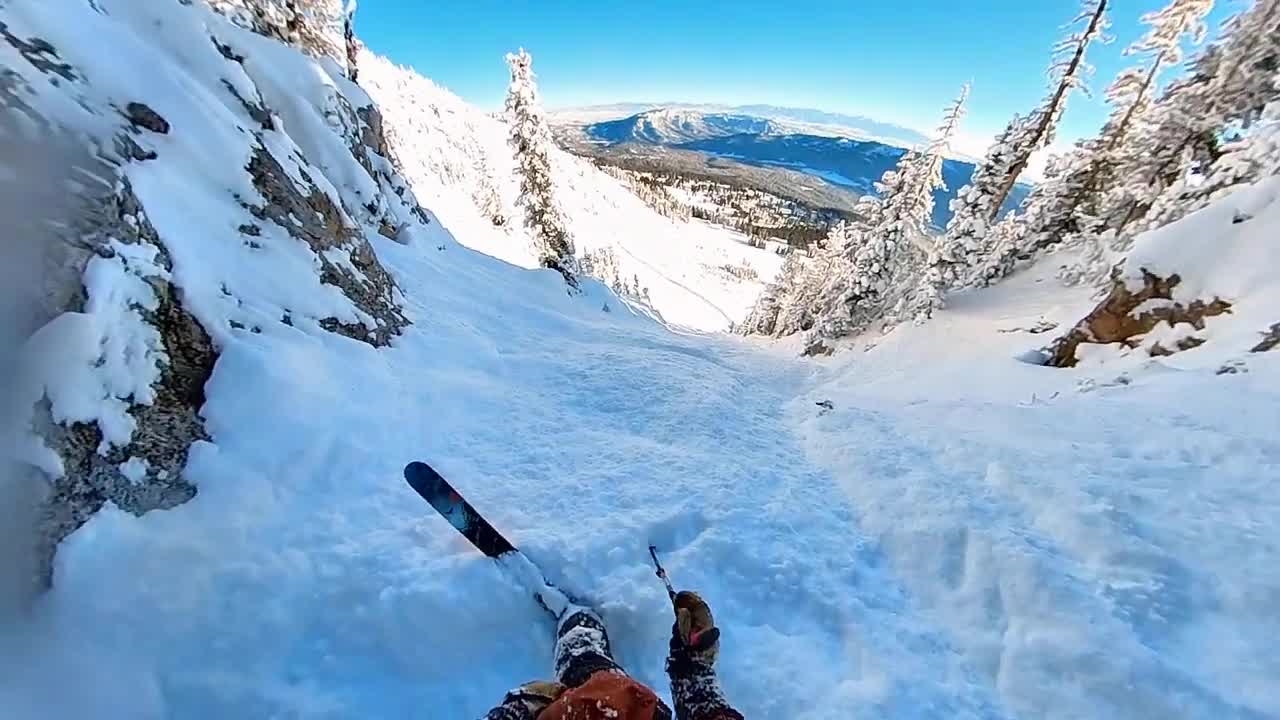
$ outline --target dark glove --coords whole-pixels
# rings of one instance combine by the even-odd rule
[[[720,631],[715,625],[712,613],[708,605],[697,593],[690,591],[681,591],[675,596],[674,603],[676,616],[671,643],[671,658],[678,662],[694,662],[710,667],[714,666],[718,656]]]
[[[721,690],[715,674],[714,665],[718,656],[720,634],[708,604],[696,592],[682,591],[673,600],[676,614],[667,666],[677,720],[743,720],[743,716],[729,705]]]

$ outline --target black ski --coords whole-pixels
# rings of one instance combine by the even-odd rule
[[[516,551],[515,547],[508,541],[486,520],[436,471],[426,463],[414,461],[405,467],[404,474],[409,485],[434,508],[456,529],[483,553],[495,559],[507,553]]]
[[[498,561],[530,589],[541,606],[557,618],[573,600],[546,579],[544,573],[518,549],[497,531],[447,480],[428,464],[415,461],[405,466],[404,475],[409,485],[439,513],[452,526],[484,554]]]

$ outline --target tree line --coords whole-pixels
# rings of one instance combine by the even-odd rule
[[[1161,89],[1160,76],[1183,65],[1183,44],[1202,44],[1213,0],[1177,0],[1141,18],[1148,31],[1125,52],[1136,61],[1106,88],[1111,114],[1098,136],[1082,140],[1051,162],[1045,177],[1015,212],[1001,216],[1001,208],[1032,157],[1052,143],[1069,96],[1083,89],[1091,71],[1087,58],[1090,47],[1106,37],[1110,0],[1085,0],[1067,35],[1053,49],[1047,96],[1027,114],[1012,118],[951,205],[953,216],[943,233],[929,231],[933,189],[939,188],[941,160],[963,111],[967,88],[948,110],[931,144],[911,151],[877,183],[878,197],[864,197],[854,220],[834,226],[810,261],[792,257],[738,329],[743,333],[782,336],[806,332],[818,339],[837,338],[911,319],[922,323],[944,308],[948,295],[960,289],[994,284],[1045,252],[1079,248],[1078,259],[1061,272],[1064,282],[1107,286],[1139,233],[1171,223],[1237,187],[1276,173],[1280,168],[1277,73],[1280,50],[1280,0],[1258,0],[1226,22],[1217,40],[1194,55],[1181,76]]]

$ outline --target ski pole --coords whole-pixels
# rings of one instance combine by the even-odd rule
[[[656,574],[662,581],[668,593],[669,597],[674,604],[676,596],[676,592],[665,570],[662,566],[656,553],[656,546],[650,544],[649,549],[653,563],[656,569]]]

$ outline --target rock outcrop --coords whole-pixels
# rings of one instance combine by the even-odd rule
[[[191,96],[157,90],[142,82],[102,90],[78,64],[91,53],[59,53],[57,24],[44,25],[49,39],[23,36],[0,22],[0,46],[12,70],[0,75],[0,111],[32,133],[8,132],[0,141],[36,143],[63,131],[85,156],[44,163],[58,194],[73,196],[50,217],[15,226],[16,231],[58,227],[47,247],[38,314],[23,331],[69,329],[66,338],[50,330],[43,337],[80,345],[68,368],[41,373],[24,392],[33,398],[26,429],[41,438],[28,461],[48,481],[37,513],[36,582],[49,585],[57,545],[108,503],[137,515],[184,504],[198,493],[186,470],[194,444],[217,441],[204,425],[205,387],[227,345],[266,331],[272,319],[307,333],[336,333],[381,349],[408,325],[398,288],[373,248],[380,236],[408,243],[411,226],[430,222],[392,160],[380,113],[359,88],[319,63],[232,27],[201,4],[140,5],[99,28],[103,32],[121,32],[117,20],[165,27],[188,36],[155,43],[153,57],[167,57]],[[174,214],[175,206],[208,212],[203,224]],[[150,42],[127,28],[117,39],[125,44]],[[155,177],[180,178],[171,196]],[[210,272],[184,272],[219,257]],[[64,370],[79,377],[80,386],[57,375]],[[239,282],[242,274],[270,282]],[[274,282],[293,290],[274,294]],[[212,153],[201,145],[222,142]]]
[[[1177,273],[1163,279],[1143,269],[1143,287],[1133,290],[1121,279],[1117,279],[1107,297],[1069,332],[1050,347],[1048,365],[1056,367],[1073,367],[1079,362],[1078,351],[1082,344],[1122,344],[1131,348],[1145,347],[1152,356],[1168,355],[1198,346],[1204,342],[1202,338],[1187,335],[1177,340],[1170,348],[1158,341],[1147,343],[1147,336],[1163,322],[1174,328],[1185,323],[1198,332],[1204,330],[1207,318],[1231,312],[1231,304],[1218,298],[1199,299],[1188,304],[1173,301],[1172,290],[1182,281]]]
[[[106,197],[93,217],[97,225],[83,240],[96,257],[130,266],[129,257],[112,249],[120,244],[149,249],[166,274],[139,273],[153,292],[153,302],[132,307],[156,332],[163,354],[158,380],[151,385],[152,396],[147,403],[133,401],[128,410],[135,424],[130,442],[122,446],[104,442],[103,430],[95,423],[58,424],[51,419],[48,402],[43,400],[37,411],[37,427],[63,462],[64,474],[54,479],[43,509],[39,563],[42,584],[49,584],[53,555],[58,543],[85,522],[108,500],[125,511],[140,515],[152,510],[172,508],[193,498],[197,489],[182,476],[191,444],[209,438],[199,411],[205,400],[204,389],[218,356],[208,333],[182,304],[180,291],[166,278],[173,265],[158,235],[146,217],[127,180],[121,179],[119,191]],[[68,310],[75,312],[84,311],[82,295]]]

